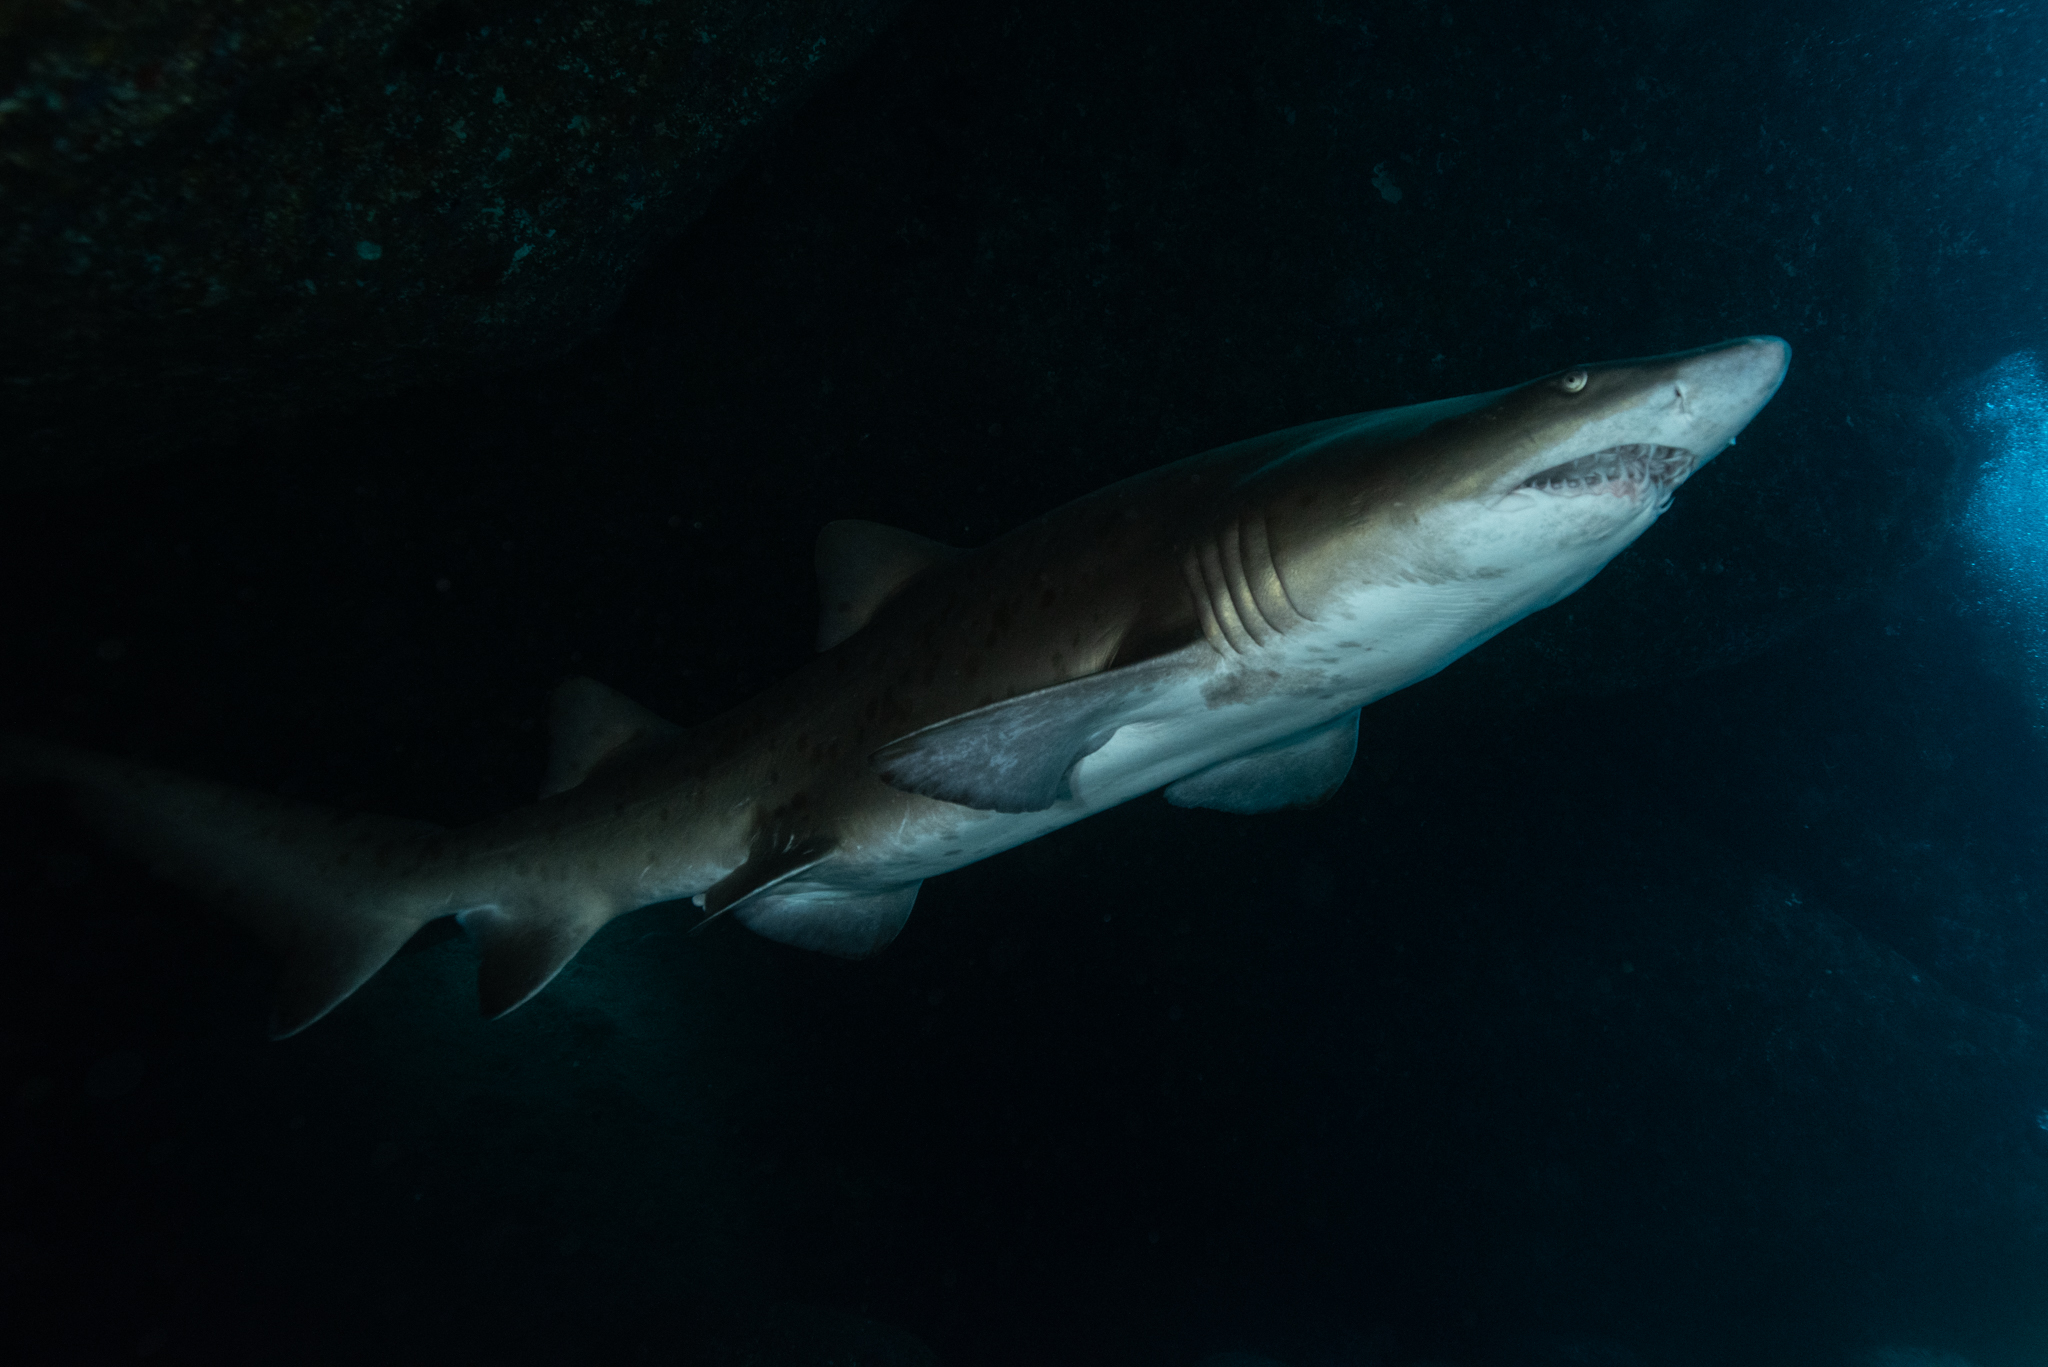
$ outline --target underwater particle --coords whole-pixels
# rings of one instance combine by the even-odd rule
[[[366,240],[361,240],[356,245],[356,252],[359,258],[367,261],[380,259],[383,250],[380,244]]]
[[[1387,203],[1397,203],[1402,199],[1403,193],[1386,169],[1386,163],[1383,162],[1375,165],[1371,182]]]
[[[2037,1126],[2043,1130],[2048,1132],[2048,1109],[2044,1109],[2037,1113],[2035,1118]]]

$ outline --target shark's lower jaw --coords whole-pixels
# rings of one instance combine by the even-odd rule
[[[1608,448],[1546,469],[1521,484],[1519,489],[1566,497],[1592,495],[1637,498],[1653,491],[1666,495],[1690,474],[1696,462],[1692,453],[1681,448],[1648,444],[1632,444]]]

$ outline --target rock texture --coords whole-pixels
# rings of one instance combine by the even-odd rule
[[[438,0],[266,0],[116,0],[96,5],[30,0],[0,12],[0,412],[12,438],[0,456],[0,480],[59,477],[154,455],[296,411],[325,409],[400,387],[546,359],[585,337],[609,316],[650,248],[688,223],[760,130],[864,46],[894,8],[889,0]]]

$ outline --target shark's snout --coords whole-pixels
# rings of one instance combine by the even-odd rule
[[[1720,390],[1743,397],[1759,409],[1776,392],[1789,367],[1791,348],[1783,339],[1772,336],[1758,336],[1735,340],[1705,351],[1681,374],[1681,383]]]
[[[1783,339],[1769,335],[1734,340],[1703,350],[1681,360],[1675,382],[1677,408],[1700,435],[1693,448],[1699,453],[1696,464],[1704,464],[1728,445],[1775,394],[1788,371],[1791,349]]]

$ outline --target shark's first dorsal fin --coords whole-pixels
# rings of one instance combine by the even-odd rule
[[[603,765],[646,744],[679,734],[682,729],[611,689],[587,677],[575,677],[559,686],[554,696],[551,723],[551,748],[547,776],[540,796],[545,798],[577,786]]]
[[[821,606],[816,641],[818,651],[826,651],[860,631],[886,602],[923,572],[960,554],[959,550],[914,534],[872,522],[845,520],[830,522],[820,531],[814,555]]]

